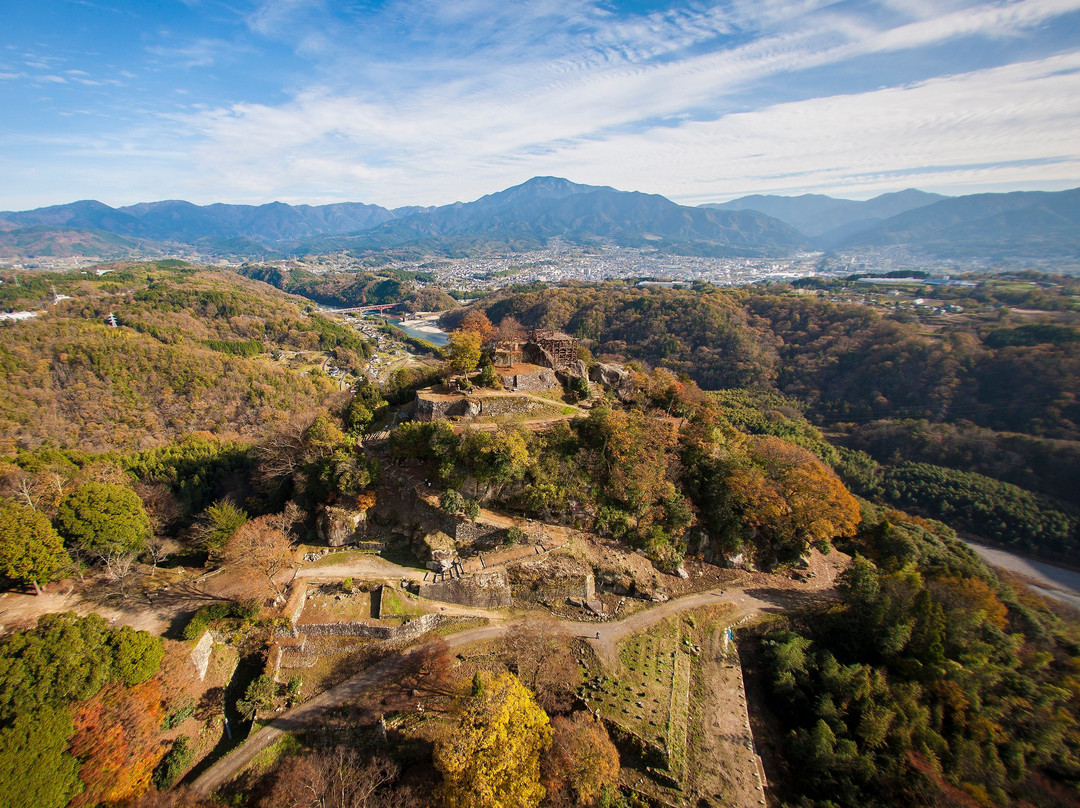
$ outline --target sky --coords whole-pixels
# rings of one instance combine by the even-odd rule
[[[260,204],[354,201],[393,206],[467,201],[541,175],[664,195],[685,205],[724,201],[748,194],[824,193],[857,200],[910,187],[949,194],[1080,187],[1080,0],[883,0],[879,2],[772,0],[598,2],[574,0],[0,0],[0,210],[18,210],[91,198],[116,206],[163,199]]]

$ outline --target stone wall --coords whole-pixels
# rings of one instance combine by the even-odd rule
[[[378,640],[409,641],[415,639],[437,627],[444,618],[437,614],[423,614],[399,626],[374,625],[361,621],[324,624],[304,624],[294,627],[294,636],[301,634],[313,636],[353,637],[366,637]]]
[[[504,543],[507,531],[502,528],[486,524],[459,520],[454,526],[453,538],[461,545],[471,546],[477,544],[495,546]]]
[[[512,593],[515,600],[538,603],[572,599],[586,601],[595,597],[595,580],[592,571],[572,571],[553,569],[548,566],[531,567],[527,564],[510,569],[510,580]]]
[[[505,570],[500,569],[475,574],[464,578],[458,578],[419,586],[419,595],[424,598],[478,608],[508,608],[511,604],[511,591]]]
[[[561,386],[553,370],[546,368],[515,374],[504,373],[499,374],[504,384],[519,391],[535,392],[547,390]]]
[[[421,520],[446,534],[459,544],[467,546],[477,543],[494,545],[504,541],[506,530],[480,522],[474,523],[461,518],[448,515],[435,504],[426,500],[417,489],[410,489],[412,494],[412,508]]]
[[[414,420],[426,422],[458,416],[466,415],[468,410],[465,399],[457,399],[449,400],[425,398],[418,394],[414,401],[410,415]]]
[[[526,415],[543,408],[544,405],[525,397],[509,395],[505,396],[490,396],[479,399],[481,405],[479,414],[484,417],[499,417],[521,415]],[[504,381],[509,381],[512,377],[505,377]],[[539,390],[548,389],[545,387],[540,387]]]

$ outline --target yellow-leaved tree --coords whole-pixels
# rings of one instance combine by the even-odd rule
[[[506,673],[493,677],[481,673],[475,678],[471,697],[463,700],[451,728],[435,745],[434,762],[443,776],[442,797],[445,808],[536,808],[546,792],[540,781],[540,754],[550,746],[552,735],[547,715],[536,703],[532,693],[512,674]]]

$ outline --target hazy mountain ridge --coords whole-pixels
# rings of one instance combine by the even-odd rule
[[[373,204],[290,205],[278,202],[258,206],[223,204],[200,206],[176,199],[114,208],[92,199],[20,212],[0,212],[0,257],[80,255],[124,256],[164,254],[180,246],[205,254],[242,258],[267,258],[284,254],[315,254],[341,250],[372,251],[408,246],[440,251],[532,249],[557,238],[574,243],[648,247],[672,253],[723,256],[787,256],[802,250],[854,250],[898,246],[931,258],[1066,258],[1080,253],[1080,189],[1060,192],[1024,192],[946,197],[910,189],[861,202],[810,194],[794,197],[752,195],[725,203],[693,207],[680,205],[660,195],[579,184],[558,177],[538,177],[472,201],[433,207],[408,206],[392,210]]]
[[[116,259],[140,256],[152,257],[164,253],[163,246],[155,242],[120,235],[103,230],[41,225],[26,227],[7,226],[0,221],[0,260],[16,260],[28,257],[50,257],[61,258],[90,255],[105,259]]]
[[[1080,188],[1059,192],[1017,192],[1006,194],[982,194],[946,199],[928,206],[908,211],[844,240],[839,246],[847,248],[904,244],[931,255],[946,257],[974,255],[1045,256],[1075,255],[1080,247]]]
[[[19,227],[46,226],[102,230],[120,235],[186,243],[202,238],[247,238],[268,244],[304,238],[324,233],[360,230],[394,218],[394,212],[380,206],[361,203],[341,203],[319,206],[302,205],[294,206],[278,202],[257,206],[221,204],[202,206],[180,200],[170,200],[113,208],[93,199],[27,211],[0,213],[1,218]]]
[[[752,195],[722,203],[711,203],[700,206],[707,209],[726,210],[754,210],[785,222],[808,236],[828,238],[831,232],[857,224],[864,228],[912,209],[928,205],[947,197],[912,189],[884,194],[865,201],[848,200],[817,194],[806,194],[794,197],[767,195]]]
[[[315,240],[299,245],[315,252],[332,244],[335,248],[377,249],[424,241],[478,237],[539,245],[556,236],[583,243],[610,241],[623,244],[645,244],[679,250],[689,245],[755,254],[800,249],[809,240],[788,225],[757,212],[715,211],[678,205],[663,196],[576,184],[560,178],[538,177],[527,182],[468,203],[455,203],[394,220],[343,239]]]

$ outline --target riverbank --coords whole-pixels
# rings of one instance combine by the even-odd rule
[[[437,326],[437,322],[442,313],[434,313],[428,316],[408,320],[403,322],[400,318],[387,318],[389,323],[414,338],[426,341],[438,347],[448,345],[449,337],[447,333]]]

